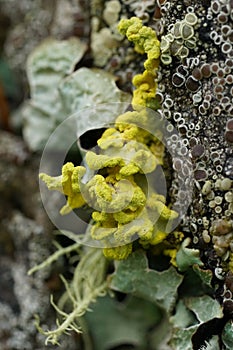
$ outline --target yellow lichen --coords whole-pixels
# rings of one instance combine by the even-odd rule
[[[152,192],[147,198],[144,192],[140,186],[135,180],[131,170],[127,176],[127,166],[120,166],[125,163],[120,157],[113,163],[109,163],[109,157],[88,152],[89,156],[88,161],[90,168],[94,166],[96,170],[101,170],[102,174],[95,175],[88,181],[82,185],[82,189],[85,193],[85,199],[90,206],[99,210],[92,213],[93,224],[90,231],[93,239],[102,241],[102,245],[108,245],[108,242],[118,242],[120,247],[130,243],[137,237],[144,246],[146,242],[154,246],[167,238],[166,227],[170,221],[176,218],[178,214],[166,206],[164,196]],[[85,167],[75,167],[72,163],[68,163],[62,167],[62,175],[58,177],[51,177],[45,174],[40,175],[41,179],[46,182],[49,188],[58,190],[67,196],[67,204],[61,209],[61,213],[65,214],[76,208],[82,207],[85,203],[81,193],[80,181],[85,173]],[[150,163],[152,158],[147,157],[142,153],[141,161]],[[153,222],[153,214],[157,215],[157,221]],[[140,167],[136,166],[137,172],[140,173]],[[133,167],[132,162],[128,168]],[[121,257],[126,256],[122,253]]]
[[[133,83],[136,88],[133,93],[133,97],[132,104],[137,110],[137,106],[143,106],[154,109],[156,108],[156,104],[155,95],[157,85],[156,81],[157,71],[159,63],[160,49],[160,43],[158,39],[154,30],[149,27],[143,26],[142,22],[138,17],[133,17],[129,19],[122,19],[119,23],[118,28],[121,34],[126,36],[128,40],[133,42],[135,46],[135,51],[141,54],[147,53],[147,58],[144,63],[145,71],[141,74],[136,75],[133,79]]]
[[[178,250],[175,248],[171,249],[165,249],[164,248],[163,253],[165,256],[169,256],[171,259],[170,258],[170,262],[173,266],[177,267],[176,257],[177,253]]]
[[[127,244],[127,245],[110,248],[105,248],[103,249],[103,253],[105,256],[105,257],[109,259],[120,260],[126,259],[132,252],[132,244]]]
[[[121,170],[122,175],[126,169],[127,171],[127,176],[136,172],[137,172],[136,165],[144,173],[152,172],[158,164],[163,165],[164,146],[160,139],[162,139],[160,131],[153,132],[154,136],[149,130],[153,127],[152,123],[145,108],[139,111],[129,111],[117,117],[114,128],[107,129],[98,141],[100,148],[104,150],[108,150],[110,154],[109,159],[107,156],[99,158],[98,162],[102,161],[107,167],[109,161],[114,162],[119,155],[123,157],[125,162],[127,163],[126,155],[130,154],[130,165],[129,169],[125,168]],[[95,164],[90,164],[93,169]],[[128,167],[129,163],[124,166]],[[123,165],[123,161],[122,159],[121,165]],[[90,157],[88,156],[88,162]]]
[[[120,224],[123,225],[128,223],[135,219],[139,214],[140,210],[139,208],[138,210],[132,211],[127,210],[125,211],[121,211],[113,214],[114,219]]]
[[[156,77],[155,73],[148,72],[146,69],[142,74],[135,75],[135,76],[132,81],[133,84],[136,88],[133,93],[133,99],[132,104],[137,106],[141,106],[141,105],[149,108],[154,109],[156,108],[156,104],[155,97],[157,85],[155,81]]]
[[[62,168],[62,176],[52,177],[43,173],[40,174],[40,179],[45,182],[49,190],[57,190],[67,196],[67,204],[62,208],[60,212],[62,215],[67,214],[73,209],[82,207],[86,203],[82,196],[80,192],[80,181],[84,175],[86,171],[85,167],[79,166],[75,167],[72,162],[67,162]]]
[[[165,240],[166,236],[167,238],[167,233],[159,231],[157,231],[153,238],[150,240],[150,244],[155,245],[159,244],[160,243]]]
[[[155,201],[154,206],[159,213],[161,218],[162,219],[167,221],[175,219],[178,217],[178,213],[174,211],[169,209],[165,204],[160,201],[156,200],[158,201]]]
[[[158,67],[158,59],[160,55],[160,43],[158,39],[154,30],[149,27],[143,26],[142,22],[138,17],[133,17],[129,19],[123,19],[119,22],[118,27],[120,33],[126,36],[128,40],[133,42],[135,46],[135,50],[139,53],[142,54],[146,53],[148,57],[144,64],[146,70],[151,72]]]
[[[103,168],[106,167],[114,167],[118,165],[124,165],[124,161],[119,157],[111,157],[107,155],[98,155],[91,151],[88,151],[86,155],[86,162],[90,169],[94,170],[98,170]]]

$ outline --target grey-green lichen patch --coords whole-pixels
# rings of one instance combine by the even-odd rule
[[[30,90],[31,98],[36,106],[39,105],[40,109],[46,113],[51,114],[59,111],[59,95],[56,87],[59,83],[66,75],[71,74],[75,66],[83,56],[86,50],[86,45],[77,38],[71,38],[68,40],[59,41],[51,38],[44,41],[29,55],[27,62],[27,74],[30,86]],[[58,109],[56,112],[56,107],[58,104]]]
[[[174,315],[170,317],[170,321],[173,325],[174,327],[181,328],[186,328],[194,325],[198,323],[197,322],[195,318],[193,313],[188,309],[187,308],[183,300],[181,298],[177,303],[176,307],[176,311]]]
[[[188,297],[179,300],[176,306],[176,311],[174,316],[170,317],[170,321],[173,325],[172,334],[169,343],[174,350],[178,349],[183,350],[183,349],[188,350],[193,349],[193,337],[197,332],[199,327],[210,320],[223,317],[223,312],[221,307],[218,302],[207,295],[195,297]],[[197,339],[201,345],[200,349],[219,349],[218,345],[218,337],[214,337],[217,339],[214,339],[209,342],[205,341],[202,345],[202,339]],[[216,346],[214,347],[210,347],[211,346]]]
[[[196,45],[195,28],[196,23],[197,25],[197,15],[193,12],[187,13],[184,19],[180,21],[176,21],[170,28],[169,33],[161,37],[161,62],[165,65],[171,64],[172,60],[172,56],[178,57],[181,61],[186,58],[189,54],[189,49],[194,49]]]
[[[27,69],[31,91],[31,99],[25,103],[22,109],[22,113],[24,124],[23,129],[24,137],[30,149],[34,151],[43,149],[49,137],[57,126],[68,117],[81,109],[89,108],[96,104],[111,102],[128,102],[130,98],[128,94],[124,93],[117,88],[114,77],[110,74],[103,71],[93,70],[87,68],[83,68],[73,73],[75,64],[81,59],[86,49],[86,45],[76,38],[72,38],[65,41],[58,41],[53,39],[49,39],[44,42],[30,55],[27,65]],[[63,134],[58,134],[54,136],[54,146],[62,148],[74,130],[73,126],[66,124],[62,130]],[[85,130],[87,130],[92,126],[86,124],[86,117],[83,113],[83,120],[79,122],[85,124]],[[118,106],[117,113],[124,111]]]
[[[24,125],[23,130],[24,138],[32,150],[42,149],[50,135],[58,123],[64,120],[68,115],[63,106],[59,97],[58,85],[64,77],[72,72],[76,64],[82,57],[86,49],[86,45],[76,38],[72,38],[65,41],[60,41],[52,39],[47,39],[32,52],[29,57],[27,63],[27,71],[31,92],[31,99],[25,103],[22,110],[22,114]]]
[[[186,238],[183,242],[176,256],[176,260],[178,268],[182,272],[187,270],[188,268],[194,264],[198,264],[198,265],[202,266],[203,264],[200,258],[200,254],[199,250],[191,248],[187,248],[190,243],[190,239],[188,238]]]
[[[61,82],[60,81],[59,90],[64,107],[72,113],[82,110],[86,108],[90,108],[94,105],[105,104],[109,102],[128,102],[129,104],[131,98],[129,94],[123,92],[116,87],[114,76],[100,69],[91,69],[83,67],[70,75]],[[115,113],[122,113],[125,106],[116,103],[115,107],[116,109]],[[104,115],[104,106],[101,115],[96,114],[94,119],[100,119],[103,123],[105,122]],[[78,122],[83,122],[86,126],[86,131],[91,129],[91,125],[86,124],[88,119],[83,114],[83,121]],[[109,104],[109,107],[105,106],[105,113],[109,115],[113,106]],[[112,121],[109,116],[107,122]]]
[[[222,340],[226,348],[226,350],[231,350],[233,347],[233,325],[231,320],[229,320],[226,324],[223,330],[222,336]]]
[[[149,269],[145,254],[141,251],[137,251],[129,256],[127,260],[116,264],[116,271],[113,275],[111,281],[111,288],[125,293],[131,293],[136,296],[144,298],[153,302],[163,308],[168,312],[173,308],[177,295],[177,287],[181,284],[183,277],[177,273],[175,269],[171,267],[167,270],[160,272]]]
[[[210,269],[204,269],[197,264],[193,264],[192,268],[193,268],[194,271],[204,284],[211,288],[212,288],[211,282],[212,282],[213,275]]]
[[[94,63],[98,67],[104,67],[116,51],[116,49],[120,46],[120,42],[122,38],[117,29],[117,24],[120,18],[121,7],[121,3],[117,0],[111,0],[104,3],[101,10],[94,11],[92,18],[91,35],[91,47]],[[99,14],[100,11],[102,11],[103,17],[101,22]]]
[[[190,310],[194,312],[197,318],[201,323],[206,322],[214,318],[221,318],[223,317],[223,313],[222,308],[218,302],[209,296],[207,295],[203,295],[205,296],[195,297],[190,297],[185,300],[186,305]]]
[[[192,348],[192,343],[191,341],[192,337],[195,333],[198,327],[198,325],[196,325],[186,328],[173,328],[173,331],[172,336],[169,342],[170,347],[171,345],[172,350],[191,350]]]
[[[85,318],[87,320],[88,328],[91,329],[95,346],[95,350],[109,350],[116,347],[123,346],[123,344],[128,344],[137,348],[142,347],[147,343],[151,343],[149,335],[147,331],[148,327],[153,328],[159,325],[162,316],[161,311],[157,306],[152,304],[149,302],[139,298],[129,297],[124,304],[117,301],[113,298],[107,296],[103,298],[99,298],[96,303],[91,305],[92,312],[86,313]]]
[[[51,36],[57,39],[63,39],[73,35],[77,35],[86,41],[89,29],[87,6],[79,1],[75,2],[63,0],[59,1],[49,1],[34,0],[29,2],[26,0],[12,0],[9,2],[5,0],[1,2],[1,15],[9,20],[11,26],[6,25],[1,22],[1,33],[6,35],[4,47],[4,55],[12,68],[16,78],[21,80],[24,89],[27,90],[25,71],[25,63],[28,56],[35,47],[40,44],[42,40]]]

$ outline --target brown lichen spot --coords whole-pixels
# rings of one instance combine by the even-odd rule
[[[215,78],[218,79],[217,85],[223,87],[224,90],[224,87],[226,83],[226,82],[225,78]]]
[[[223,13],[220,13],[217,18],[218,22],[222,24],[225,23],[227,23],[228,19],[227,15]]]
[[[212,63],[211,68],[212,73],[215,73],[216,74],[219,69],[219,64],[217,63]]]
[[[200,69],[196,67],[197,68],[194,68],[192,72],[192,76],[197,80],[201,80],[203,76],[203,75]]]
[[[233,131],[226,131],[225,134],[225,140],[230,143],[233,143]]]
[[[226,66],[232,68],[233,66],[233,61],[231,59],[227,59],[225,62]],[[232,32],[233,34],[233,31]]]
[[[228,74],[230,75],[227,75],[225,79],[227,84],[232,84],[233,82],[233,75],[232,74]]]
[[[205,113],[206,115],[206,110],[203,105],[200,105],[198,109],[200,114],[204,115]]]
[[[228,105],[230,102],[230,100],[228,96],[223,96],[220,102],[223,106]]]
[[[182,169],[182,161],[179,159],[175,159],[173,164],[174,170],[179,171]]]
[[[114,68],[119,67],[120,63],[119,59],[115,58],[117,57],[112,57],[114,58],[111,58],[110,62],[109,62],[111,67]]]
[[[228,39],[232,44],[233,42],[233,29],[230,34],[228,35]]]
[[[201,72],[204,78],[208,78],[210,77],[212,72],[211,73],[210,64],[203,64],[201,67]]]
[[[173,42],[172,42],[170,46],[171,54],[173,55],[177,55],[177,53],[181,50],[182,46],[182,44],[178,43],[180,42],[175,41]]]
[[[230,0],[229,3],[230,9],[233,10],[233,0]]]
[[[194,92],[198,91],[198,90],[200,87],[201,86],[199,81],[194,78],[195,77],[189,76],[187,79],[185,84],[187,88],[189,91]]]
[[[203,169],[199,169],[195,171],[194,174],[194,178],[198,181],[204,181],[207,177],[207,172]]]
[[[205,100],[203,102],[203,106],[206,110],[210,108],[210,102]]]
[[[219,78],[223,78],[225,74],[225,71],[222,69],[218,69],[217,74],[217,75]]]
[[[227,14],[229,14],[230,8],[225,4],[221,6],[221,12]]]
[[[155,98],[156,98],[156,102],[157,100],[160,105],[163,101],[164,99],[164,98],[163,94],[161,92],[157,92]]]
[[[211,8],[214,13],[216,14],[220,12],[221,6],[220,8],[220,3],[217,1],[213,1],[211,4]]]
[[[189,73],[187,69],[182,65],[179,65],[177,68],[177,72],[181,74],[182,76],[186,77]]]
[[[216,85],[214,88],[214,93],[217,94],[222,93],[224,89],[223,86],[219,85]]]
[[[195,158],[199,158],[200,157],[204,154],[205,150],[204,146],[200,144],[198,144],[193,147],[191,152],[193,157]]]
[[[233,50],[231,50],[228,54],[229,57],[233,58]]]
[[[183,76],[177,73],[173,74],[172,78],[172,82],[175,87],[180,87],[184,84],[185,80]]]
[[[183,125],[179,127],[178,128],[181,135],[185,135],[187,132],[187,126],[185,125]]]
[[[221,29],[221,33],[224,35],[228,35],[230,33],[231,29],[232,28],[228,25],[223,25]]]
[[[190,138],[189,143],[190,147],[194,147],[197,143],[198,142],[196,138],[195,137],[191,137],[193,138]]]
[[[228,289],[224,294],[224,299],[231,299],[232,298],[232,294]]]
[[[161,17],[161,10],[159,6],[157,5],[159,4],[156,4],[155,9],[153,16],[153,17],[155,20],[159,20]]]
[[[231,130],[229,131],[233,130],[233,119],[231,119],[227,121],[226,125],[226,129]]]

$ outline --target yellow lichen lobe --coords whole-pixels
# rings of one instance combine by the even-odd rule
[[[40,179],[45,183],[49,190],[56,190],[62,192],[63,192],[62,181],[62,175],[55,177],[50,176],[44,173],[40,173],[39,176]]]
[[[88,151],[86,155],[86,162],[89,168],[93,170],[98,170],[107,167],[114,167],[118,165],[124,165],[124,162],[121,157],[112,157],[107,155],[101,154],[97,154],[91,151]]]
[[[153,238],[150,240],[150,244],[155,245],[156,245],[164,241],[167,236],[167,233],[161,231],[157,231]]]
[[[163,253],[165,256],[169,256],[170,258],[170,262],[173,266],[177,267],[176,257],[178,250],[175,248],[171,248],[173,249],[164,249]]]
[[[135,51],[141,54],[147,53],[147,58],[144,64],[145,70],[143,74],[136,75],[133,80],[133,83],[136,88],[133,93],[133,97],[132,102],[133,106],[144,106],[149,108],[156,109],[155,95],[157,84],[156,79],[157,75],[157,71],[159,63],[160,49],[160,43],[158,39],[154,30],[149,27],[143,26],[142,22],[138,17],[133,17],[129,19],[123,19],[119,22],[118,27],[120,33],[128,38],[128,40],[133,42],[135,46]]]
[[[159,212],[161,219],[166,220],[173,220],[177,218],[178,217],[178,213],[173,210],[169,209],[165,204],[160,201],[155,201],[154,205],[155,205],[157,211]]]
[[[139,18],[135,17],[131,17],[130,19],[123,19],[119,22],[118,27],[119,32],[123,35],[127,37],[127,39],[135,44],[135,50],[141,54],[146,53],[151,56],[149,60],[155,60],[159,58],[160,52],[160,43],[158,39],[154,30],[149,27],[143,26],[142,22]],[[147,60],[144,64],[146,65]]]
[[[73,163],[69,162],[62,167],[62,176],[53,177],[43,173],[39,174],[40,179],[45,182],[49,190],[57,190],[67,196],[67,203],[60,211],[61,215],[68,214],[73,209],[82,207],[86,203],[82,196],[80,192],[80,186],[79,184],[86,171],[85,167],[79,166],[75,167]]]
[[[131,243],[129,244],[117,247],[109,248],[104,248],[103,250],[103,254],[104,254],[106,258],[111,259],[118,260],[122,260],[127,259],[127,258],[132,252],[132,245]]]
[[[133,80],[133,84],[136,88],[133,92],[133,104],[137,106],[138,105],[147,107],[153,109],[155,101],[155,96],[156,92],[157,84],[155,80],[155,74],[145,70],[142,74],[138,74],[134,76]]]

